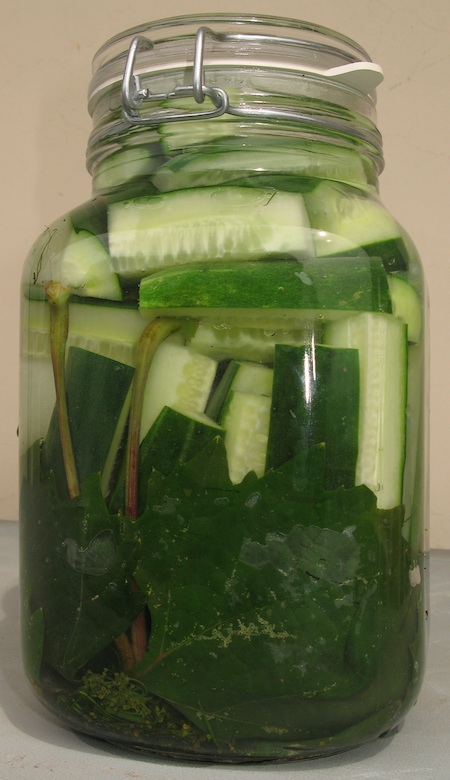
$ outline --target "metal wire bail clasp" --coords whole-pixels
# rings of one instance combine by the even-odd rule
[[[207,35],[217,41],[221,38],[207,27],[200,27],[196,32],[193,65],[193,84],[188,86],[177,86],[171,91],[164,93],[151,93],[147,87],[142,88],[140,77],[135,72],[136,59],[138,50],[150,50],[154,48],[153,41],[143,36],[136,36],[130,44],[122,83],[122,112],[125,119],[129,124],[140,125],[154,125],[164,122],[202,119],[220,116],[228,111],[229,105],[228,95],[223,89],[205,84],[203,63],[205,39]],[[165,101],[181,97],[193,97],[198,104],[202,104],[207,97],[215,107],[201,111],[190,111],[159,108],[143,116],[142,111],[144,105]]]

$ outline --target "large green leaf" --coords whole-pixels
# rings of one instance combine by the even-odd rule
[[[411,652],[417,631],[417,608],[408,579],[408,547],[401,535],[403,510],[377,511],[375,496],[365,487],[324,491],[325,447],[314,447],[259,479],[250,473],[239,486],[229,481],[224,443],[219,436],[189,461],[167,476],[154,471],[148,483],[145,510],[137,521],[109,514],[100,491],[98,474],[85,479],[80,498],[69,502],[58,499],[53,477],[41,477],[38,447],[29,453],[29,481],[22,489],[23,562],[30,669],[34,678],[41,662],[73,681],[89,668],[99,673],[105,650],[133,621],[147,602],[151,615],[151,634],[147,653],[132,675],[138,679],[145,711],[163,701],[164,712],[176,712],[202,732],[208,744],[231,743],[241,755],[261,754],[260,739],[295,744],[333,738],[373,721],[374,736],[380,722],[395,716],[413,673]]]
[[[41,609],[45,628],[44,659],[65,677],[72,679],[80,668],[128,628],[136,615],[141,611],[144,601],[143,595],[133,591],[131,583],[138,552],[138,542],[123,537],[119,518],[108,514],[101,492],[99,475],[92,475],[83,484],[80,498],[75,501],[60,502],[52,476],[35,485],[23,484],[21,498],[23,573],[30,593],[29,610]]]
[[[135,578],[146,593],[153,621],[149,651],[137,671],[150,692],[166,700],[218,740],[232,741],[235,735],[255,738],[290,727],[311,729],[311,715],[305,717],[301,702],[341,702],[364,691],[374,670],[377,623],[375,619],[385,555],[377,531],[376,499],[366,487],[324,492],[324,447],[314,448],[259,480],[250,474],[239,486],[230,486],[221,475],[221,439],[167,478],[155,473],[150,481],[147,508],[137,523],[143,548]],[[211,486],[205,483],[204,459],[218,464]],[[352,639],[363,625],[368,631],[362,647]],[[349,713],[341,724],[347,728],[354,721]],[[351,646],[355,663],[347,652]]]

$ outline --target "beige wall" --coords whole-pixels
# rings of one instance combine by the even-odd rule
[[[414,237],[428,274],[432,313],[431,328],[431,546],[450,548],[449,474],[450,426],[450,352],[449,311],[450,281],[448,184],[450,180],[449,127],[449,80],[450,4],[447,0],[317,0],[308,3],[301,0],[246,0],[217,2],[168,0],[162,5],[141,0],[2,0],[0,19],[0,93],[2,145],[1,176],[2,271],[3,293],[0,334],[1,345],[0,518],[17,518],[17,451],[16,434],[18,403],[18,288],[22,261],[32,241],[52,219],[89,197],[90,181],[84,167],[84,150],[90,127],[85,98],[92,54],[108,37],[128,27],[163,16],[212,10],[270,13],[307,19],[339,30],[359,41],[384,68],[385,80],[379,91],[379,126],[384,138],[386,169],[381,180],[381,193],[385,202]]]

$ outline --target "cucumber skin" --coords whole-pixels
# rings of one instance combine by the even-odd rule
[[[398,222],[383,208],[382,204],[357,190],[340,183],[324,180],[312,191],[305,194],[305,201],[312,228],[319,233],[320,240],[315,242],[318,256],[360,256],[381,257],[387,272],[406,271],[410,263],[410,254],[407,244],[407,238]],[[343,249],[344,241],[353,244],[353,249]],[[324,232],[329,234],[326,242],[322,241]]]
[[[388,279],[389,287],[392,301],[393,313],[396,318],[406,323],[408,331],[408,342],[418,344],[421,339],[423,328],[423,320],[422,307],[418,292],[408,281],[395,274],[389,274]]]
[[[68,354],[66,369],[66,379],[68,414],[78,476],[80,482],[93,473],[102,472],[106,461],[123,405],[126,401],[134,373],[133,368],[95,353],[75,347],[70,347]],[[58,492],[64,499],[67,495],[67,488],[61,448],[57,416],[55,409],[42,450],[42,461],[44,469],[54,471]]]
[[[166,405],[162,410],[140,445],[139,454],[138,489],[138,497],[139,514],[144,511],[147,498],[148,481],[154,469],[166,476],[178,466],[190,460],[200,450],[216,437],[225,435],[223,429],[212,420],[208,422],[207,418],[203,421],[182,413]],[[114,489],[109,500],[109,511],[113,513],[123,511],[125,496],[125,472],[123,463]]]
[[[318,444],[325,444],[326,461],[325,488],[332,490],[340,487],[351,488],[355,483],[355,472],[358,448],[359,370],[358,351],[354,349],[339,349],[316,345],[295,346],[277,345],[275,352],[273,392],[266,469],[275,469],[294,457]]]
[[[220,419],[224,405],[226,404],[227,398],[232,392],[241,392],[271,397],[273,378],[273,370],[269,367],[256,362],[246,361],[237,361],[232,359],[228,364],[217,386],[213,392],[206,408],[206,414],[215,420]]]
[[[211,186],[230,183],[240,179],[245,171],[251,174],[284,175],[300,181],[305,178],[348,180],[349,175],[352,182],[363,186],[367,185],[367,178],[361,158],[352,151],[338,147],[322,146],[319,155],[311,142],[304,142],[292,147],[284,145],[252,148],[219,150],[210,149],[208,153],[200,152],[193,152],[175,157],[160,167],[152,178],[152,182],[161,192],[201,186]]]
[[[235,360],[231,360],[226,367],[224,372],[219,381],[216,388],[214,389],[206,407],[205,413],[214,420],[219,420],[228,394],[239,367],[239,363]]]
[[[358,258],[333,258],[318,259],[303,263],[291,260],[261,260],[244,264],[228,263],[207,263],[161,271],[142,279],[140,287],[140,309],[154,312],[177,311],[182,317],[184,312],[207,311],[221,309],[238,311],[260,309],[287,311],[294,315],[296,310],[375,311],[391,312],[392,308],[386,273],[380,258]]]

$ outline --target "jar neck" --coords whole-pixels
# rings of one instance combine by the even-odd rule
[[[268,17],[233,17],[220,13],[211,20],[198,16],[165,20],[122,34],[104,45],[94,60],[94,77],[90,88],[89,108],[94,124],[87,151],[87,165],[94,178],[94,192],[100,192],[105,184],[102,172],[112,166],[117,168],[117,181],[139,172],[149,172],[166,158],[173,159],[193,154],[223,153],[227,150],[278,148],[306,150],[314,142],[317,149],[341,157],[348,152],[359,157],[366,172],[366,186],[375,187],[383,165],[381,137],[376,127],[375,96],[368,88],[381,77],[358,45],[338,34],[307,23]],[[343,176],[348,183],[360,184],[361,175],[353,183],[351,164]],[[213,30],[203,24],[215,25]]]

